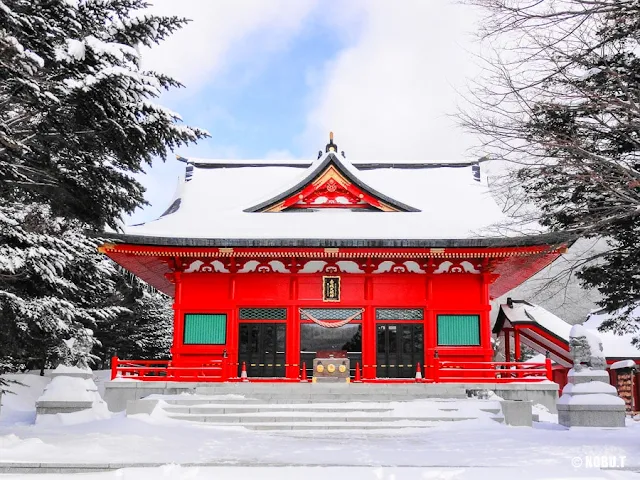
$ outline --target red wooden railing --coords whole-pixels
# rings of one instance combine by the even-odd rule
[[[508,383],[519,382],[537,382],[545,380],[553,380],[552,364],[550,358],[543,363],[525,362],[469,362],[441,361],[436,358],[433,373],[433,382],[440,382]]]
[[[122,360],[117,357],[112,357],[111,366],[111,379],[120,378],[125,378],[134,380],[155,381],[226,381],[229,377],[228,366],[223,359],[213,359],[207,362],[203,365],[190,365],[172,366],[169,360]]]
[[[405,379],[371,379],[362,381],[394,382],[399,380],[407,382],[416,381],[437,382],[492,383],[535,382],[553,379],[551,359],[546,359],[545,363],[521,362],[490,362],[442,361],[436,358],[431,369],[431,377],[423,380]],[[231,363],[224,359],[212,359],[204,364],[173,366],[169,360],[122,360],[117,357],[112,357],[111,368],[111,379],[120,378],[148,381],[194,381],[201,382],[212,381],[237,381],[236,364]],[[278,379],[255,378],[249,380],[262,381],[278,381]]]

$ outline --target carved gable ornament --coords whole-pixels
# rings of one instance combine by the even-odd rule
[[[309,170],[309,174],[297,184],[268,200],[244,210],[247,212],[273,212],[292,211],[304,209],[338,208],[359,209],[366,211],[399,212],[418,212],[419,210],[386,196],[372,188],[359,179],[353,169],[347,167],[335,152],[338,148],[331,141],[327,148],[327,153],[323,160]]]

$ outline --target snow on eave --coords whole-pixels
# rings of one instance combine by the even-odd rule
[[[301,168],[307,168],[311,166],[313,162],[305,160],[253,159],[206,159],[202,158],[184,157],[177,155],[176,157],[178,161],[200,167],[204,167],[223,168],[258,167],[281,166]]]
[[[350,248],[478,248],[521,247],[546,245],[557,240],[546,234],[533,237],[491,237],[469,238],[426,238],[422,239],[380,238],[287,238],[279,237],[257,238],[225,238],[203,237],[190,237],[147,235],[131,233],[118,234],[108,236],[114,241],[134,245],[218,248],[235,247],[239,248],[286,247],[325,248],[335,247]],[[95,236],[104,236],[104,233],[96,233]]]

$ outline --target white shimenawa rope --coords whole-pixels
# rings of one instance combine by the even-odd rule
[[[344,320],[336,322],[329,322],[320,320],[315,318],[308,312],[300,308],[299,311],[300,314],[305,316],[311,320],[315,323],[323,327],[328,328],[337,328],[346,325],[358,316],[364,312],[364,307],[357,312],[351,316]]]

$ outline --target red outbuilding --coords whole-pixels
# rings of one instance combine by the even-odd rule
[[[114,371],[148,380],[164,378],[216,381],[240,379],[244,363],[249,380],[298,381],[318,375],[313,360],[325,356],[345,359],[350,380],[390,381],[415,378],[418,367],[426,381],[501,379],[500,367],[515,367],[490,363],[494,355],[490,321],[491,300],[506,293],[552,262],[566,248],[562,238],[551,234],[520,236],[489,235],[489,228],[507,220],[489,192],[479,163],[349,162],[331,140],[316,161],[244,161],[184,159],[187,171],[167,211],[155,221],[129,227],[100,249],[120,265],[174,299],[175,322],[171,359],[166,362],[114,361]]]

